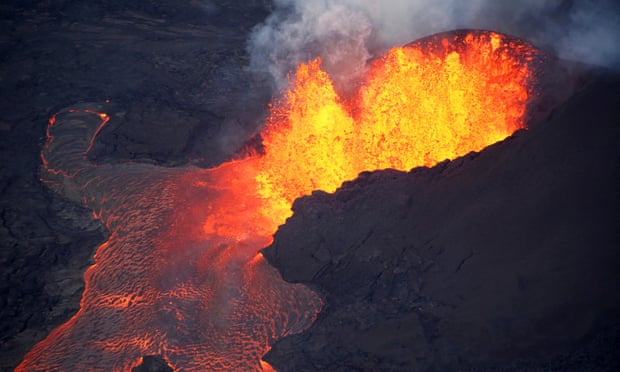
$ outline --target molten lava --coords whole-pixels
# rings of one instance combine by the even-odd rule
[[[310,325],[322,305],[318,296],[305,286],[286,283],[257,251],[272,242],[272,235],[291,213],[292,201],[317,189],[332,192],[362,171],[389,168],[407,170],[478,151],[523,127],[534,49],[520,41],[496,33],[479,31],[434,37],[390,51],[385,56],[372,62],[360,89],[352,97],[339,97],[319,59],[300,65],[284,99],[274,103],[262,136],[264,153],[225,163],[213,169],[182,168],[168,169],[142,164],[92,166],[85,156],[108,116],[98,113],[99,125],[71,127],[71,120],[57,128],[59,120],[50,120],[48,139],[42,152],[44,180],[50,187],[84,203],[110,230],[110,239],[96,250],[95,264],[85,272],[85,288],[79,312],[31,350],[17,370],[127,370],[140,363],[142,355],[162,354],[173,368],[185,370],[251,370],[271,368],[260,359],[276,339],[301,331]]]
[[[417,166],[431,166],[445,159],[452,159],[483,148],[505,138],[524,125],[529,82],[532,77],[528,63],[533,59],[534,49],[521,41],[497,33],[476,31],[434,37],[391,50],[383,57],[370,64],[366,80],[355,97],[342,98],[337,95],[329,77],[321,68],[321,58],[299,66],[292,85],[284,100],[274,105],[263,135],[265,152],[258,176],[260,196],[273,202],[272,212],[284,217],[289,214],[291,201],[316,189],[333,192],[346,180],[354,179],[360,172],[389,168],[408,170]]]

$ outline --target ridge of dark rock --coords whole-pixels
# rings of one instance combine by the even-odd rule
[[[421,167],[408,173],[389,170],[362,174],[332,194],[317,192],[294,202],[294,214],[278,231],[271,246],[262,251],[269,262],[279,269],[285,280],[308,284],[323,294],[327,306],[310,329],[277,342],[265,359],[281,371],[332,370],[614,370],[620,367],[620,296],[618,292],[620,255],[620,78],[604,73],[594,73],[580,91],[536,125],[482,151],[426,169]]]

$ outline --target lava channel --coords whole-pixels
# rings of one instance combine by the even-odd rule
[[[92,266],[85,272],[85,288],[78,312],[30,350],[16,371],[131,370],[146,355],[162,355],[173,369],[183,371],[271,369],[261,358],[278,338],[302,331],[311,325],[323,305],[320,296],[303,285],[284,282],[276,270],[266,263],[259,250],[271,243],[274,232],[291,214],[292,201],[317,189],[331,192],[363,171],[390,168],[408,170],[479,151],[523,128],[536,50],[519,39],[488,31],[462,31],[440,34],[393,50],[370,63],[366,77],[357,91],[346,98],[338,95],[328,74],[321,70],[321,59],[300,64],[287,92],[271,105],[271,113],[261,134],[264,150],[207,170],[193,167],[165,168],[147,164],[93,165],[86,156],[108,116],[91,106],[61,112],[50,120],[46,143],[42,151],[41,178],[50,188],[90,208],[111,232],[108,240],[97,249]]]

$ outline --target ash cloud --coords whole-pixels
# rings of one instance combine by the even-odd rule
[[[363,70],[368,59],[381,54],[391,47],[403,44],[434,33],[460,28],[490,29],[521,37],[546,50],[555,52],[559,57],[620,69],[620,49],[616,39],[620,33],[620,7],[614,0],[523,0],[519,1],[473,0],[386,0],[379,2],[375,0],[274,0],[272,14],[252,32],[248,45],[254,71],[269,72],[278,88],[286,87],[287,75],[300,62],[322,56],[323,65],[340,88],[347,88]]]

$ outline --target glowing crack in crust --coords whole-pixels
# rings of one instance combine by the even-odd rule
[[[41,178],[50,188],[91,209],[110,231],[110,238],[97,249],[92,266],[85,272],[85,288],[78,313],[32,348],[16,370],[128,370],[140,363],[143,355],[161,354],[174,369],[187,371],[271,369],[261,358],[276,339],[302,331],[311,324],[323,305],[318,295],[303,285],[286,283],[257,251],[271,243],[273,233],[290,215],[293,200],[318,188],[332,193],[344,181],[354,179],[360,171],[388,168],[407,170],[480,150],[523,127],[534,49],[521,41],[491,32],[477,31],[432,38],[395,49],[370,64],[366,79],[353,97],[339,98],[319,59],[300,65],[287,93],[273,105],[262,136],[265,151],[209,169],[191,167],[167,168],[144,164],[94,165],[86,157],[97,135],[110,118],[97,107],[88,106],[60,112],[50,120],[42,158]]]

